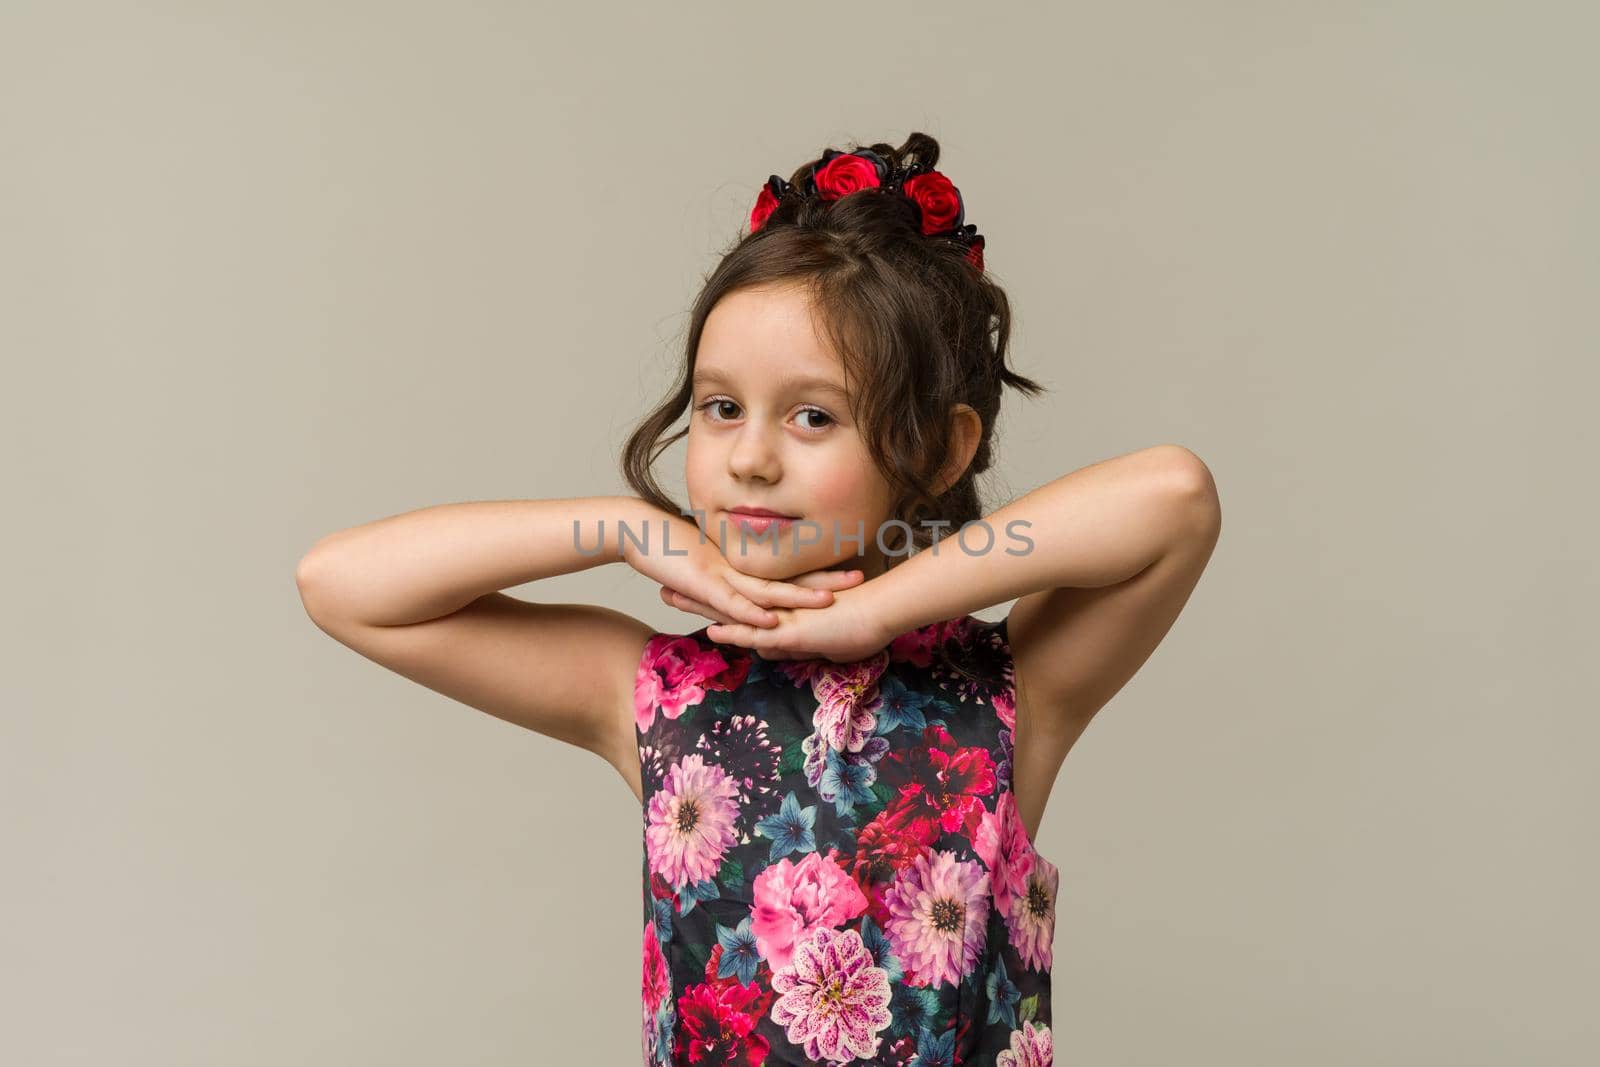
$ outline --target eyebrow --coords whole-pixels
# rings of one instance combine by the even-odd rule
[[[786,375],[778,379],[778,389],[791,389],[796,390],[809,388],[832,394],[843,400],[848,400],[848,392],[842,387],[829,379],[808,375]],[[732,384],[723,373],[716,370],[696,370],[693,379],[693,387],[698,388],[714,383],[727,386]]]

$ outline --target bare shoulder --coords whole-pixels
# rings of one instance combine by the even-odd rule
[[[1010,646],[1014,680],[1013,792],[1021,820],[1031,839],[1035,841],[1057,776],[1066,757],[1088,725],[1093,713],[1073,714],[1048,683],[1053,674],[1040,661],[1051,655],[1050,642],[1039,640],[1039,593],[1019,598],[1006,619],[1007,641]]]
[[[1123,581],[1099,587],[1061,587],[1038,590],[1017,599],[1008,617],[1008,634],[1018,675],[1025,680],[1040,719],[1058,729],[1081,729],[1141,668],[1170,631],[1196,587],[1217,542],[1220,529],[1214,491],[1204,466],[1178,456],[1175,466],[1182,476],[1183,493],[1198,504],[1181,508],[1181,518],[1175,519],[1170,546],[1157,560]]]
[[[603,686],[609,729],[593,750],[617,770],[637,800],[643,803],[636,731],[635,694],[639,670],[648,644],[657,633],[650,625],[626,613],[595,605],[562,605],[580,610],[593,654],[596,680],[602,672],[607,683]]]
[[[363,656],[415,682],[476,709],[551,738],[594,752],[617,769],[636,796],[641,795],[632,705],[636,673],[653,630],[648,624],[623,612],[595,604],[530,602],[499,592],[481,597],[447,616],[405,626],[372,626],[345,620],[332,613],[314,613],[313,618],[324,631]]]

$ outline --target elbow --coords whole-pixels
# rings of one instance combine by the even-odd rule
[[[1214,544],[1220,532],[1221,518],[1220,499],[1215,480],[1208,466],[1193,451],[1178,445],[1159,446],[1165,453],[1166,484],[1173,499],[1179,526],[1186,536]]]
[[[294,573],[295,586],[307,615],[315,622],[325,617],[328,600],[328,585],[329,553],[325,550],[325,540],[318,542],[298,560]]]

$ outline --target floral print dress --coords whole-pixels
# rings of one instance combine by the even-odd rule
[[[969,615],[909,631],[865,661],[765,660],[748,648],[711,641],[705,627],[686,635],[653,633],[639,663],[635,688],[636,725],[643,784],[643,934],[641,1028],[644,1064],[649,1065],[881,1064],[902,1067],[1047,1067],[1053,1060],[1050,989],[1058,869],[1035,851],[1018,813],[1011,785],[1015,706],[1014,672],[1005,619],[993,624]]]

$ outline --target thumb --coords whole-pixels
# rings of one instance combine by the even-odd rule
[[[843,589],[858,584],[863,580],[864,572],[858,569],[819,569],[796,577],[791,580],[793,584],[813,589],[825,589],[834,590]]]

